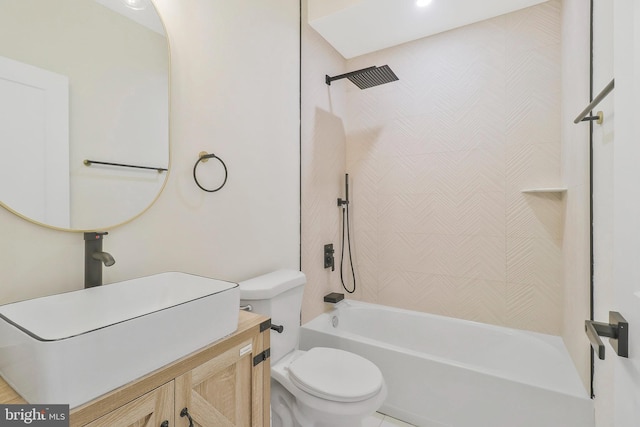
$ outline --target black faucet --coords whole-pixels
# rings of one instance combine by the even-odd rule
[[[108,267],[116,263],[114,259],[108,252],[103,252],[102,248],[103,236],[109,234],[106,232],[84,232],[85,248],[85,288],[88,288],[102,285],[102,264]]]

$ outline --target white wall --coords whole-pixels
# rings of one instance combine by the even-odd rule
[[[104,270],[105,283],[163,271],[177,270],[230,280],[241,280],[278,268],[298,268],[299,261],[299,6],[297,1],[253,0],[229,1],[193,0],[155,0],[166,25],[171,46],[171,169],[166,188],[154,206],[137,220],[109,231],[103,248],[114,256],[117,264]],[[0,209],[0,303],[83,288],[83,242],[82,234],[55,231],[31,224]],[[193,182],[192,169],[199,152],[204,150],[215,153],[225,160],[229,169],[229,179],[226,187],[217,194],[203,193]]]

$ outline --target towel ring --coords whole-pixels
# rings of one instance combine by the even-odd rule
[[[203,151],[199,153],[199,157],[194,166],[193,171],[193,176],[194,180],[198,187],[204,191],[209,192],[215,192],[223,188],[226,183],[228,176],[228,171],[226,166],[222,159],[218,157],[214,154],[209,154]],[[196,171],[198,166],[201,162],[207,162],[211,158],[217,159],[222,165],[224,169],[224,179],[221,185],[214,189],[208,189],[202,186],[199,182],[196,175]]]

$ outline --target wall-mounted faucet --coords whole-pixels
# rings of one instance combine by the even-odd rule
[[[84,233],[85,247],[85,288],[93,287],[102,285],[102,265],[107,266],[111,266],[116,263],[114,259],[108,252],[103,252],[102,248],[103,236],[109,234],[106,232],[89,232]]]

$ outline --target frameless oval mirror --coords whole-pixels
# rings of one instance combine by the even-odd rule
[[[169,160],[169,49],[162,22],[150,0],[0,0],[0,204],[17,214],[36,223],[66,230],[93,230],[109,228],[128,221],[146,210],[158,196],[166,179]]]

